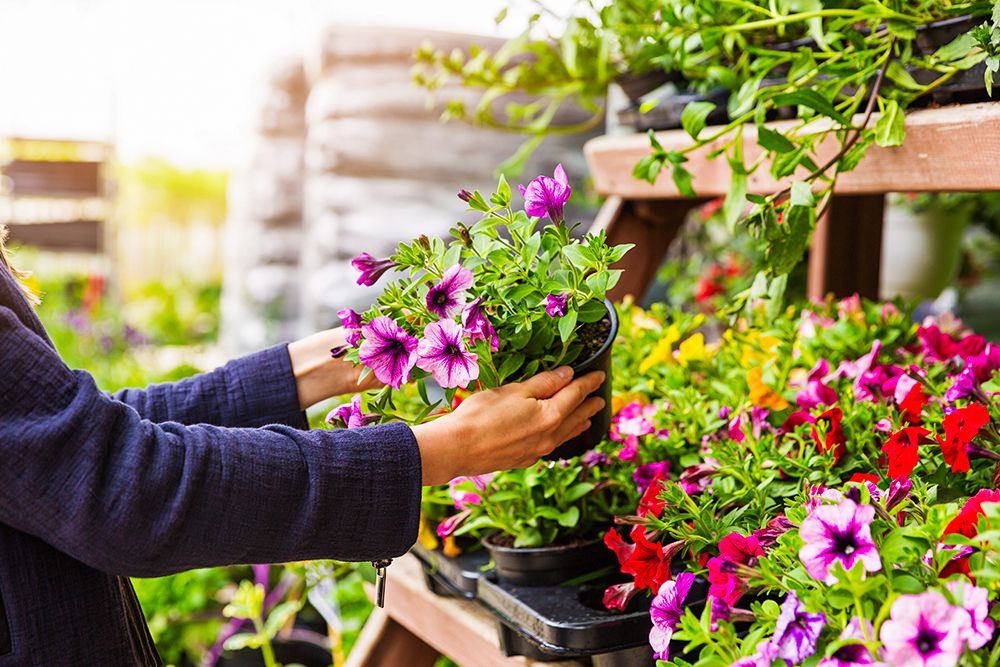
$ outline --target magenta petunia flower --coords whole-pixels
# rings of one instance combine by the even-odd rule
[[[560,318],[565,316],[568,311],[568,295],[563,293],[558,294],[551,294],[547,295],[547,304],[545,309],[547,314],[554,318]]]
[[[909,477],[899,477],[891,480],[884,503],[884,506],[887,511],[891,511],[901,502],[908,497],[912,486],[912,482]]]
[[[713,596],[709,596],[710,616],[711,614],[710,628],[713,632],[717,631],[719,622],[727,622],[731,619],[732,613],[732,608],[725,600]]]
[[[361,339],[361,332],[362,322],[361,315],[352,309],[348,308],[336,312],[341,321],[342,325],[348,332],[346,339],[347,344],[353,347],[357,347]]]
[[[661,461],[637,466],[633,473],[633,480],[636,482],[639,493],[644,492],[653,482],[656,479],[667,475],[670,468],[670,461]]]
[[[378,380],[398,390],[409,379],[410,372],[417,360],[417,339],[405,331],[393,320],[386,316],[378,316],[360,329],[364,339],[359,348],[359,360],[370,369]]]
[[[803,522],[800,531],[800,536],[806,544],[800,549],[799,556],[809,574],[816,580],[832,584],[838,580],[831,570],[835,562],[840,562],[847,571],[860,559],[866,571],[873,572],[881,569],[879,554],[872,539],[870,527],[874,517],[874,508],[869,505],[860,505],[846,498],[836,505],[824,505],[815,508]]]
[[[777,539],[796,526],[789,521],[783,514],[780,514],[770,521],[765,528],[759,529],[752,532],[752,536],[758,540],[759,546],[763,549],[769,549],[777,543]]]
[[[988,616],[990,610],[989,599],[989,594],[986,589],[976,586],[965,580],[959,579],[948,581],[945,585],[948,590],[955,595],[957,600],[969,616],[969,626],[965,636],[969,649],[976,650],[983,647],[993,636],[995,628],[994,623]]]
[[[790,592],[782,605],[771,642],[777,649],[777,657],[785,659],[790,665],[798,665],[815,653],[818,638],[826,624],[826,615],[821,612],[813,613],[807,612],[804,606],[794,592]]]
[[[571,194],[571,188],[568,184],[568,178],[561,164],[555,168],[553,177],[541,175],[532,180],[527,186],[519,185],[519,189],[525,201],[524,211],[530,216],[541,217],[547,216],[555,223],[560,223],[564,216],[564,208]]]
[[[836,404],[838,397],[836,391],[824,383],[824,379],[830,372],[829,362],[825,359],[820,359],[810,372],[807,378],[805,387],[796,395],[796,403],[803,409],[810,410],[820,406]]]
[[[951,605],[939,591],[929,590],[923,593],[899,596],[890,608],[890,618],[882,624],[880,631],[884,660],[895,667],[943,667],[957,665],[966,643],[966,638],[970,625],[969,615],[964,609]]]
[[[858,640],[851,643],[845,643],[830,656],[825,658],[819,662],[817,667],[862,667],[870,665],[882,665],[875,660],[867,646],[863,643],[873,638],[874,632],[871,622],[866,619],[862,622],[858,617],[853,617],[838,638],[842,641],[849,640]]]
[[[460,265],[456,264],[445,271],[440,282],[430,288],[426,296],[426,304],[429,311],[433,314],[443,319],[450,319],[462,312],[466,302],[466,290],[472,286],[474,281],[472,272]]]
[[[653,625],[649,635],[649,641],[657,660],[669,660],[669,646],[673,634],[677,629],[684,612],[683,604],[689,592],[694,580],[694,575],[688,572],[681,572],[674,580],[663,583],[651,604],[650,613]]]
[[[357,257],[352,260],[351,264],[359,273],[357,280],[358,285],[372,286],[380,279],[382,275],[391,269],[395,268],[398,265],[390,258],[376,258],[367,252],[363,252]]]
[[[445,319],[426,325],[423,339],[419,342],[417,366],[431,373],[435,381],[444,388],[465,387],[479,377],[478,356],[466,349],[462,328],[452,320]]]
[[[499,350],[499,338],[494,328],[488,319],[481,305],[482,297],[478,297],[466,305],[463,310],[461,319],[463,327],[471,342],[479,340],[489,340],[491,353]]]
[[[472,509],[467,509],[443,520],[437,527],[436,532],[438,536],[444,538],[453,534],[472,513]]]
[[[971,367],[967,366],[959,375],[954,378],[953,384],[949,387],[944,396],[944,400],[950,404],[962,399],[967,398],[975,393],[978,388],[978,383],[974,371]]]
[[[365,426],[376,422],[379,418],[375,415],[365,414],[361,408],[361,395],[356,393],[353,397],[351,402],[340,406],[331,411],[326,418],[326,422],[331,425],[335,425],[338,421],[348,428],[355,428]]]

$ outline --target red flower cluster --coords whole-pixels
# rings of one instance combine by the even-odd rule
[[[946,527],[942,537],[952,534],[960,534],[969,538],[975,537],[978,533],[978,524],[980,516],[985,516],[985,511],[982,506],[986,503],[1000,503],[1000,489],[994,490],[983,489],[968,500],[958,514]],[[943,578],[960,573],[975,581],[971,574],[969,562],[969,554],[971,550],[967,548],[967,553],[952,559],[938,575]]]
[[[943,421],[944,437],[939,436],[935,437],[940,445],[945,462],[950,466],[953,472],[967,472],[970,468],[967,445],[979,434],[980,429],[990,421],[990,416],[987,408],[980,404],[974,403],[964,408],[957,409],[945,416]]]
[[[667,581],[671,579],[671,560],[684,543],[678,542],[665,546],[648,540],[644,525],[635,525],[631,531],[632,544],[625,542],[616,530],[609,530],[605,535],[604,542],[615,554],[619,562],[621,571],[633,576],[635,589],[650,589],[655,592]]]
[[[901,415],[903,421],[913,425],[917,425],[921,423],[922,411],[930,398],[924,393],[922,384],[916,383],[910,390],[904,400],[900,403]]]

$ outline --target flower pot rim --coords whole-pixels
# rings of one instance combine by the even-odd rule
[[[489,540],[493,537],[504,533],[495,533],[482,538],[481,542],[487,550],[510,554],[518,554],[529,555],[537,553],[544,553],[549,554],[557,552],[568,552],[584,548],[589,548],[603,541],[598,537],[570,545],[552,545],[540,547],[508,547],[494,544]]]
[[[605,297],[604,304],[607,309],[610,322],[610,330],[605,341],[598,350],[582,361],[578,360],[572,363],[571,366],[575,372],[585,369],[606,354],[610,349],[617,337],[619,330],[619,320],[616,309],[609,299]]]

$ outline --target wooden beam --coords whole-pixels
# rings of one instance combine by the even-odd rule
[[[876,194],[888,192],[1000,191],[1000,170],[996,166],[996,157],[1000,152],[1000,102],[982,103],[913,111],[906,116],[907,136],[903,146],[890,148],[873,147],[854,171],[839,175],[837,192],[847,194]],[[625,199],[682,199],[668,173],[662,173],[654,185],[632,178],[632,169],[635,163],[650,152],[649,139],[644,135],[598,137],[586,143],[585,152],[596,189],[600,194],[621,196]],[[725,196],[730,187],[730,168],[723,156],[710,161],[706,155],[721,144],[721,140],[692,153],[686,167],[694,176],[694,188],[701,197]],[[775,181],[763,167],[749,177],[750,193],[765,195],[781,190],[789,180]],[[657,133],[657,138],[666,149],[680,149],[691,145],[691,138],[682,130]],[[748,124],[744,129],[747,165],[752,163],[762,152],[756,144],[756,127]],[[835,141],[827,140],[818,147],[819,164],[836,153]],[[783,121],[770,124],[777,129],[789,129],[795,122]],[[707,128],[703,133],[710,134],[713,128]]]
[[[625,271],[617,285],[609,292],[609,298],[616,301],[628,295],[640,300],[653,281],[671,242],[676,236],[691,209],[701,204],[703,200],[677,200],[624,202],[618,197],[610,197],[599,211],[591,230],[605,229],[609,244],[632,243],[637,245],[614,267]]]
[[[829,211],[818,223],[810,251],[807,293],[810,298],[823,299],[829,292],[840,298],[856,293],[863,297],[878,300],[882,236],[885,204],[884,194],[870,195],[836,195]]]
[[[472,601],[438,596],[427,590],[419,562],[410,554],[396,560],[389,570],[384,616],[404,630],[409,636],[402,635],[382,618],[382,613],[377,611],[372,620],[377,624],[370,633],[378,641],[363,637],[352,652],[346,667],[396,667],[402,665],[421,667],[426,663],[411,660],[405,652],[408,647],[415,647],[420,661],[430,654],[420,647],[422,643],[464,667],[541,667],[548,664],[521,657],[505,657],[499,649],[496,620]],[[559,667],[583,667],[590,662],[571,660],[558,662]],[[377,660],[377,654],[407,657],[396,662]],[[380,629],[379,623],[389,627],[388,631]]]
[[[99,220],[77,220],[75,221],[35,223],[9,223],[7,227],[9,231],[9,238],[12,243],[37,247],[44,250],[70,252],[103,253],[105,246],[105,229],[104,222]]]
[[[104,196],[104,187],[102,175],[103,161],[76,161],[14,160],[2,166],[0,171],[6,182],[6,193],[15,196],[84,198]]]
[[[440,653],[389,616],[384,610],[376,608],[369,617],[344,667],[397,667],[402,664],[414,667],[433,667],[439,658]]]

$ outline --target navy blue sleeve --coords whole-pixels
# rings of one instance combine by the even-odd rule
[[[124,389],[113,395],[114,399],[130,405],[144,418],[157,423],[171,421],[186,424],[208,424],[231,427],[257,427],[272,424],[283,424],[302,429],[309,427],[306,418],[299,405],[297,389],[286,343],[230,362],[216,370],[173,383],[153,385],[145,389]]]
[[[0,307],[0,522],[37,536],[88,565],[112,574],[135,576],[158,576],[195,567],[326,558],[364,560],[401,555],[415,542],[419,518],[421,467],[419,450],[410,428],[401,424],[332,431],[303,431],[281,425],[253,429],[151,422],[142,418],[134,409],[100,391],[87,373],[70,370],[40,336],[24,327],[9,309]]]

